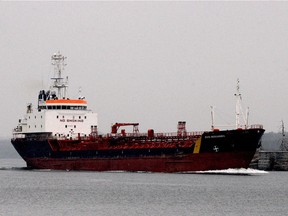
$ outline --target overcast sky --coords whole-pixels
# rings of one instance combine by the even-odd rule
[[[81,87],[91,109],[98,113],[100,131],[109,133],[111,124],[117,122],[139,122],[142,133],[151,127],[157,132],[176,132],[178,120],[186,121],[188,131],[209,130],[211,126],[210,105],[215,106],[215,124],[235,124],[235,103],[236,79],[240,78],[240,88],[243,98],[243,107],[250,107],[250,124],[263,123],[265,130],[278,132],[282,121],[288,123],[288,2],[6,2],[0,1],[0,10],[1,102],[0,110],[1,116],[0,137],[10,137],[13,129],[25,112],[27,103],[31,102],[36,105],[39,90],[48,88],[52,68],[50,60],[53,53],[59,51],[67,57],[65,72],[69,77],[69,97],[78,97],[78,88]]]

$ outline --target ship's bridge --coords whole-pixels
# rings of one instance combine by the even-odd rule
[[[51,100],[47,100],[39,104],[39,109],[43,109],[64,110],[87,110],[87,101],[83,99],[53,99]]]
[[[62,76],[65,64],[64,60],[67,59],[59,53],[52,55],[51,59],[54,66],[54,75],[51,79],[52,81],[49,90],[40,90],[38,97],[37,111],[32,109],[32,104],[28,104],[26,115],[21,119],[20,119],[17,127],[14,131],[14,134],[23,136],[26,134],[51,134],[58,137],[75,137],[81,134],[87,136],[97,128],[97,114],[87,108],[87,102],[81,94],[81,87],[79,90],[79,96],[71,100],[67,95],[68,83],[68,76],[65,80]]]

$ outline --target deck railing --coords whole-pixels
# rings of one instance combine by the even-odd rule
[[[150,137],[148,135],[148,133],[127,133],[124,135],[120,133],[113,134],[109,133],[105,134],[100,134],[96,136],[91,135],[77,134],[72,135],[74,136],[69,136],[59,135],[53,136],[54,139],[63,140],[68,140],[66,139],[73,140],[78,140],[80,139],[84,141],[87,140],[89,140],[94,137],[97,138],[101,137],[106,138],[112,137],[116,138],[123,137],[138,137],[156,138],[169,138],[169,137],[173,138],[177,137],[181,138],[190,137],[200,136],[205,132],[201,131],[198,131],[194,132],[187,132],[184,134],[180,135],[176,132],[164,133],[154,133],[154,135]]]
[[[263,125],[259,124],[253,124],[255,125],[251,125],[250,128],[251,129],[263,129]]]

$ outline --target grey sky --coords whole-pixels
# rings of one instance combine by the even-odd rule
[[[176,131],[178,120],[185,120],[189,131],[211,129],[210,106],[215,105],[216,124],[234,124],[236,81],[239,77],[244,107],[250,106],[250,123],[261,123],[269,131],[278,132],[282,118],[288,125],[288,2],[71,2],[0,2],[0,13],[1,99],[1,137],[9,137],[19,118],[25,113],[28,101],[36,104],[38,91],[43,88],[47,89],[52,68],[50,61],[51,55],[58,50],[67,57],[67,66],[65,72],[69,77],[70,86],[69,91],[70,98],[77,97],[79,86],[89,103],[89,107],[98,113],[100,131],[108,133],[112,122],[140,122],[140,131],[144,132],[149,128],[154,128],[155,132],[163,131],[167,132]]]

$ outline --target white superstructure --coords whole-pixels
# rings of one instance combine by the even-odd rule
[[[18,126],[14,129],[13,134],[16,136],[23,136],[30,134],[47,133],[59,137],[74,137],[79,135],[83,136],[87,136],[93,132],[97,131],[97,114],[87,108],[87,102],[84,97],[80,97],[77,99],[73,99],[67,98],[68,76],[65,80],[62,78],[62,74],[65,64],[64,60],[67,59],[59,53],[51,56],[52,64],[54,67],[54,77],[52,77],[52,83],[48,91],[41,90],[39,94],[37,108],[33,108],[32,104],[28,104],[25,116],[19,120]]]

